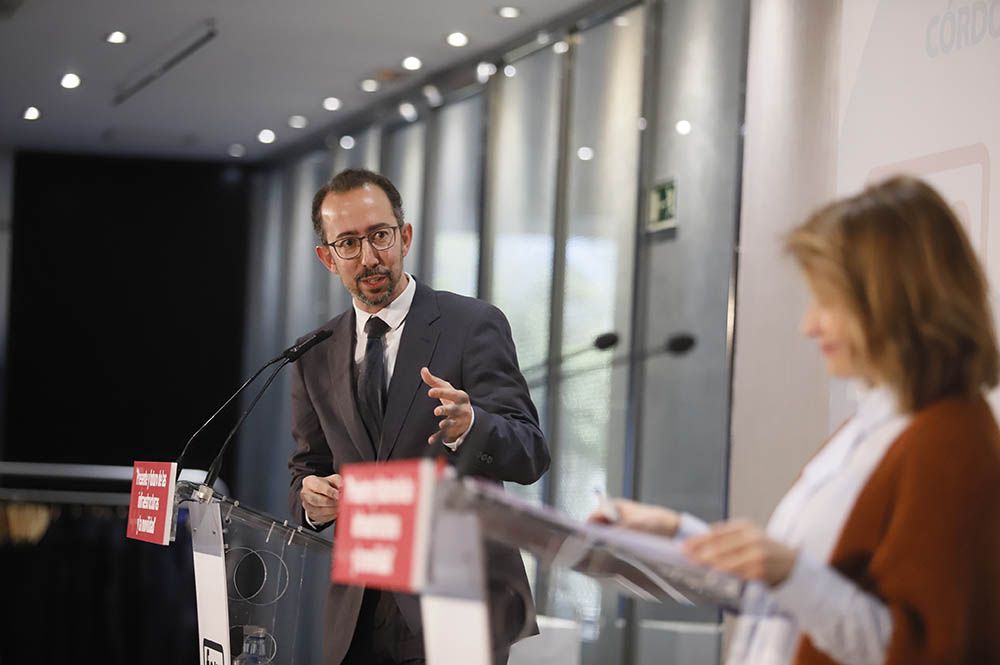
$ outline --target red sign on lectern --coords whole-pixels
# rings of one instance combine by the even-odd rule
[[[434,483],[439,474],[435,461],[428,459],[345,465],[340,472],[343,478],[340,507],[336,525],[331,578],[335,583],[417,593],[425,584]]]
[[[176,480],[176,463],[166,462],[144,462],[134,461],[126,537],[162,545],[168,545],[170,540],[174,495]]]

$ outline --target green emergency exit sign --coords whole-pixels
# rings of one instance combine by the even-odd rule
[[[649,195],[649,210],[647,222],[647,231],[656,232],[676,228],[677,223],[676,206],[676,183],[674,177],[653,185]]]

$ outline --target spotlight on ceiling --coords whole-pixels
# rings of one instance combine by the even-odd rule
[[[497,68],[493,63],[485,62],[480,62],[477,66],[476,73],[477,71],[477,80],[481,83],[486,83],[490,77],[496,74]]]
[[[552,47],[553,52],[557,54],[565,54],[569,49],[569,44],[565,40],[561,40],[554,43]]]
[[[355,139],[349,135],[345,135],[340,138],[339,143],[340,147],[346,150],[352,150],[355,146]]]
[[[301,129],[305,128],[308,124],[308,120],[305,116],[301,115],[291,115],[288,120],[288,125],[292,128],[297,129]]]
[[[106,35],[105,40],[108,43],[117,45],[124,44],[128,41],[128,37],[124,32],[116,30]]]
[[[517,71],[515,65],[506,65],[503,70],[505,77],[511,78],[515,76]]]
[[[429,106],[433,108],[437,108],[443,104],[443,97],[439,89],[433,85],[425,85],[422,89],[423,94]]]
[[[67,89],[75,89],[81,85],[81,79],[77,74],[70,72],[63,76],[60,82],[61,86]]]
[[[446,38],[446,43],[453,47],[460,48],[466,46],[469,42],[468,36],[461,32],[457,31],[449,34]]]
[[[33,106],[29,106],[24,110],[23,115],[23,119],[29,121],[34,121],[40,119],[41,115],[40,110]]]
[[[690,134],[692,130],[692,126],[690,122],[686,120],[681,120],[676,123],[675,128],[676,132],[681,135],[686,135]]]
[[[360,87],[362,91],[369,93],[373,93],[379,91],[380,85],[378,81],[374,79],[365,79],[360,82]]]
[[[273,143],[276,139],[276,133],[269,129],[263,129],[258,133],[257,137],[258,141],[264,144],[269,144]]]
[[[577,154],[578,158],[583,161],[591,161],[594,157],[594,150],[587,146],[583,146],[578,149]]]
[[[405,58],[402,62],[402,67],[409,71],[416,71],[420,69],[423,65],[422,61],[418,58],[414,56],[410,56]]]
[[[236,158],[242,158],[246,153],[246,147],[239,143],[232,143],[228,148],[227,152],[231,157]]]
[[[415,122],[418,118],[417,108],[410,102],[404,102],[399,105],[398,110],[401,116],[408,122]]]
[[[517,18],[521,15],[521,11],[519,8],[512,6],[502,6],[496,9],[496,14],[502,18],[509,19]]]
[[[342,105],[340,98],[330,96],[324,99],[322,103],[323,108],[328,111],[336,111],[340,109]]]

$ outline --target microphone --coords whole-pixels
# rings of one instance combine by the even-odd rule
[[[601,334],[596,337],[590,345],[582,347],[561,356],[557,361],[561,364],[567,360],[589,352],[595,350],[606,350],[615,347],[619,342],[619,336],[615,331],[610,331]],[[522,374],[539,371],[546,369],[550,366],[550,361],[543,361],[522,370]]]
[[[596,364],[572,370],[558,375],[559,380],[565,380],[583,374],[625,364],[634,361],[644,361],[654,356],[664,354],[679,356],[686,355],[696,344],[696,338],[688,333],[677,333],[670,336],[661,344],[650,348],[643,352],[622,355],[614,358],[609,363]],[[529,388],[537,387],[547,382],[544,376],[528,383]]]
[[[331,330],[321,329],[314,332],[301,342],[290,347],[274,358],[267,364],[271,364],[285,358],[291,362],[298,360],[301,356],[318,343],[328,338],[333,334]]]
[[[332,331],[326,330],[318,330],[302,341],[289,347],[263,365],[248,379],[194,432],[185,445],[177,459],[177,469],[178,477],[183,467],[184,461],[194,439],[236,398],[252,383],[256,380],[264,370],[278,362],[283,362],[272,374],[262,390],[254,400],[250,407],[240,420],[223,445],[223,450],[235,431],[245,418],[256,403],[260,396],[283,366],[289,362],[293,362],[314,346],[332,335]],[[219,473],[217,471],[215,476],[210,479],[206,477],[205,485],[210,487]]]

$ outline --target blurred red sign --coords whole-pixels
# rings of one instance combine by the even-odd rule
[[[434,461],[427,458],[377,463],[346,465],[340,470],[343,480],[340,506],[335,533],[331,578],[334,583],[416,593],[425,585],[434,482],[439,473]]]

